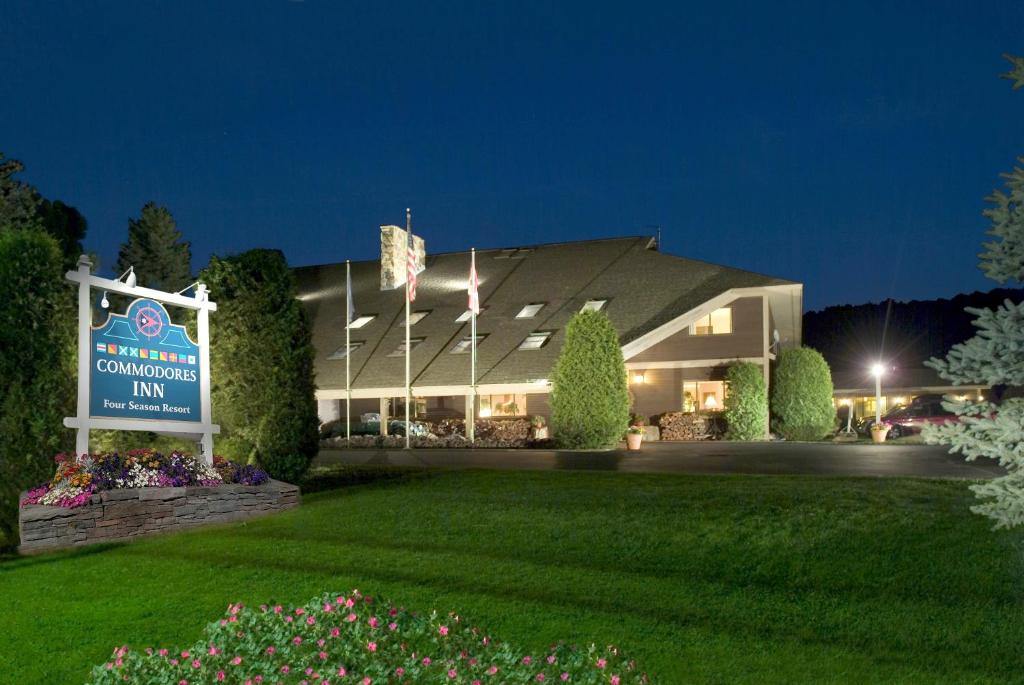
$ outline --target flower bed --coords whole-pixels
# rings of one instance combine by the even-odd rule
[[[424,436],[411,436],[410,445],[419,448],[521,448],[534,446],[534,442],[530,440],[531,424],[529,420],[521,418],[507,419],[477,419],[475,439],[472,443],[465,437],[465,421],[461,419],[446,419],[436,423],[425,423],[430,435]],[[350,446],[354,448],[400,448],[405,446],[404,436],[353,435],[349,443],[344,436],[344,422],[342,422],[339,437],[337,427],[333,427],[321,441],[321,446],[329,448],[342,448]]]
[[[229,605],[225,617],[207,626],[204,637],[189,648],[134,651],[126,647],[116,648],[108,662],[93,668],[91,683],[102,685],[127,682],[178,685],[209,683],[325,685],[347,683],[366,685],[390,683],[442,683],[479,685],[505,683],[575,683],[623,685],[649,682],[647,676],[613,647],[582,649],[561,643],[540,654],[532,654],[509,644],[498,642],[482,629],[470,625],[458,615],[418,614],[386,602],[378,602],[355,591],[349,595],[326,594],[301,607]]]
[[[130,450],[125,454],[103,454],[89,455],[77,460],[73,455],[59,454],[54,458],[58,468],[51,481],[29,490],[21,502],[21,506],[44,505],[72,508],[88,504],[93,494],[103,491],[128,488],[204,486],[211,487],[224,484],[259,485],[268,482],[269,477],[266,472],[252,465],[241,465],[215,456],[212,467],[193,457],[175,452],[166,456],[151,449]]]

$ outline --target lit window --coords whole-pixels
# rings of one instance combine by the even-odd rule
[[[406,352],[406,347],[404,339],[395,350],[387,355],[389,357],[397,357],[404,356]],[[426,340],[422,338],[410,338],[410,349],[413,350]]]
[[[594,300],[588,300],[582,307],[580,311],[582,312],[589,311],[601,311],[608,301],[604,299],[596,299]]]
[[[425,311],[415,311],[410,313],[409,320],[410,325],[415,325],[424,318],[431,313],[430,309]],[[404,317],[400,317],[398,324],[400,326],[405,326]]]
[[[374,319],[377,315],[364,315],[358,317],[352,321],[349,325],[350,329],[355,329],[362,328]]]
[[[472,311],[468,309],[461,314],[457,317],[455,321],[461,323],[469,321],[472,315]],[[478,314],[478,316],[483,313],[486,309],[486,307],[480,307],[480,311]]]
[[[545,345],[551,336],[551,331],[541,331],[532,333],[520,344],[519,349],[522,350],[532,350],[539,349]]]
[[[723,381],[684,381],[683,386],[683,412],[714,412],[721,411],[724,407],[725,387]]]
[[[472,336],[466,336],[459,341],[449,352],[453,354],[457,354],[468,353],[471,348]],[[478,346],[486,336],[486,334],[481,334],[476,336],[476,342]]]
[[[483,418],[506,416],[521,416],[527,414],[527,399],[525,394],[507,394],[503,395],[479,395],[480,406],[478,415]]]
[[[328,360],[344,360],[348,353],[348,349],[344,345],[338,349],[327,357]],[[349,347],[353,353],[354,352],[364,345],[364,341],[351,341]]]
[[[728,334],[732,333],[732,312],[731,307],[726,307],[717,309],[705,316],[699,319],[690,326],[690,335],[711,335]]]
[[[523,308],[516,316],[517,319],[534,318],[545,305],[545,303],[533,303],[525,306]]]

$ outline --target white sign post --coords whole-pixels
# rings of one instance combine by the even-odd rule
[[[180,436],[195,440],[198,444],[201,457],[206,464],[213,464],[213,435],[220,432],[220,425],[213,424],[210,395],[209,350],[209,312],[217,309],[216,303],[209,301],[205,285],[198,284],[193,298],[143,287],[130,286],[124,282],[91,275],[91,262],[85,254],[79,258],[78,270],[66,272],[66,278],[79,284],[78,309],[78,387],[76,416],[64,418],[64,426],[76,429],[76,453],[79,457],[89,452],[89,431],[93,429],[144,431]],[[198,355],[199,409],[199,420],[185,420],[94,416],[91,410],[91,375],[94,355],[92,316],[90,303],[92,288],[180,307],[197,310]],[[97,365],[108,360],[97,358]]]

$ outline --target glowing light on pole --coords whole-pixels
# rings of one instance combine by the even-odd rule
[[[884,373],[884,366],[880,363],[875,363],[870,370],[875,377],[876,400],[875,425],[881,425],[881,378]]]

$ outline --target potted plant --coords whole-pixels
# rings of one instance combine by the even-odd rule
[[[873,443],[884,443],[890,428],[887,424],[881,423],[873,423],[870,428],[871,435]]]
[[[644,436],[644,421],[642,417],[634,416],[630,423],[626,433],[627,448],[630,450],[639,450]]]
[[[539,415],[534,415],[530,422],[534,440],[544,440],[548,438],[548,431],[545,418]]]

